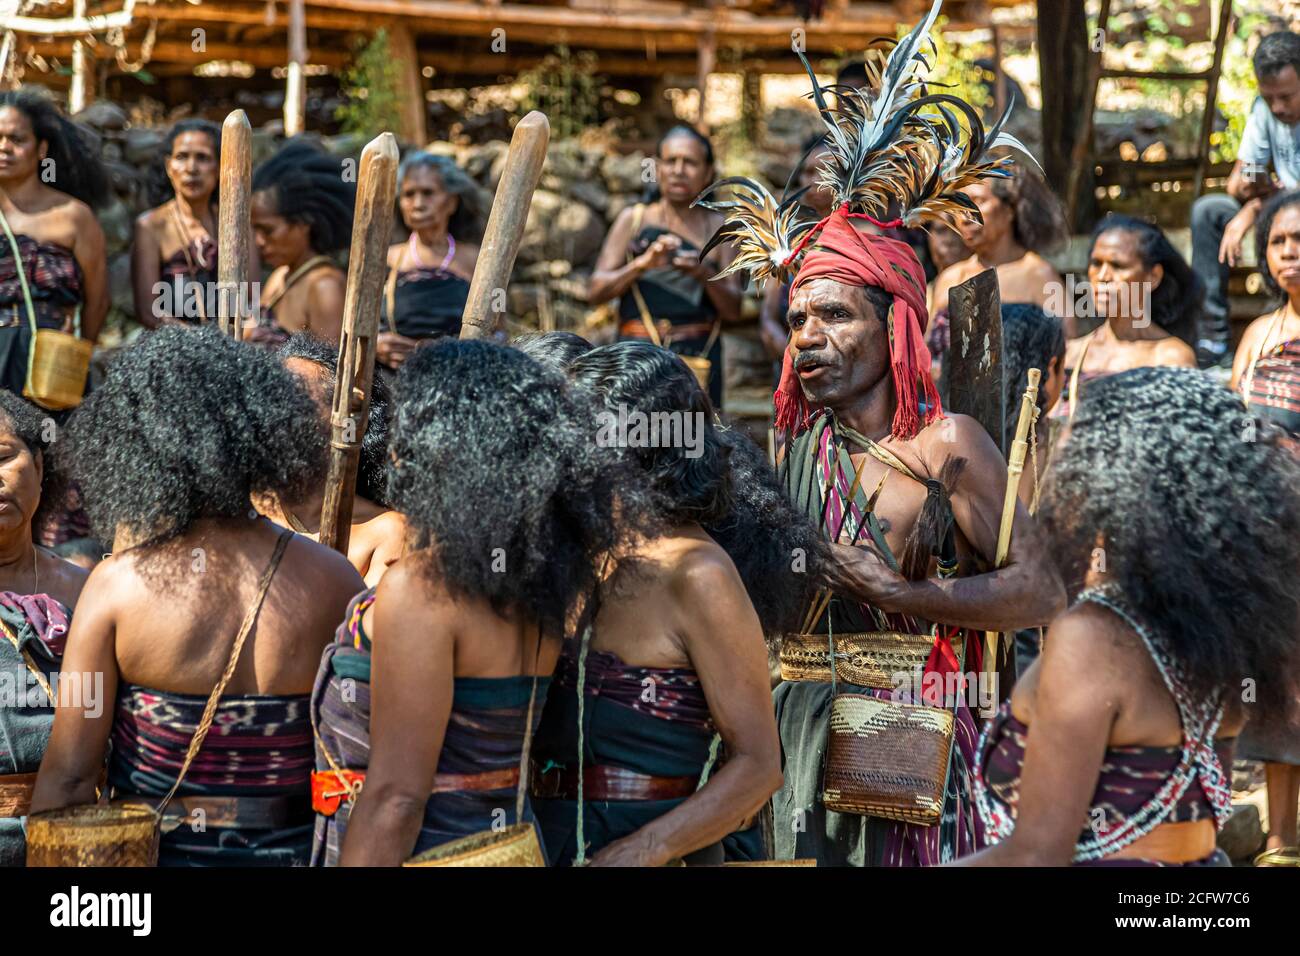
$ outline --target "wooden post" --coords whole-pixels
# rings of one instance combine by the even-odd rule
[[[1210,75],[1207,84],[1206,99],[1199,139],[1197,164],[1193,187],[1193,197],[1199,197],[1203,189],[1205,174],[1209,159],[1210,139],[1212,134],[1217,94],[1229,24],[1232,12],[1232,0],[1220,0],[1220,15]]]
[[[304,0],[289,0],[288,57],[284,111],[284,130],[286,138],[301,134],[305,129],[306,85],[304,69],[307,58]]]
[[[10,60],[15,57],[16,45],[16,34],[12,31],[6,31],[0,41],[0,90],[5,90],[11,87],[8,78]]]
[[[423,148],[427,142],[426,117],[426,104],[423,78],[414,35],[408,27],[401,25],[388,26],[389,51],[392,61],[398,64],[399,75],[398,82],[399,125],[398,136],[401,140]]]
[[[945,406],[948,411],[969,415],[979,421],[1002,452],[1006,454],[1004,391],[1002,361],[1002,330],[999,289],[995,270],[989,269],[952,288],[950,295],[950,345],[943,362],[943,375],[948,387]]]
[[[68,113],[73,116],[85,109],[94,98],[93,75],[93,58],[83,41],[78,39],[73,42],[72,59],[72,75],[68,101]],[[74,0],[73,5],[74,17],[84,18],[86,11],[86,0]]]
[[[702,133],[708,136],[707,109],[707,101],[708,79],[714,68],[716,61],[716,41],[714,32],[711,28],[700,35],[698,46],[697,82],[699,94],[696,128]]]
[[[762,91],[762,74],[754,70],[745,70],[742,81],[742,97],[741,110],[742,126],[747,137],[755,144],[759,142],[761,133],[763,112]]]
[[[250,270],[250,245],[251,235],[250,212],[252,168],[251,128],[246,113],[241,109],[229,114],[223,124],[220,164],[220,182],[218,276],[219,313],[222,331],[237,339],[241,339],[243,322],[259,305],[251,301]]]
[[[1068,223],[1074,228],[1079,208],[1079,191],[1082,183],[1091,181],[1091,175],[1085,177],[1085,171],[1091,169],[1096,97],[1101,74],[1105,35],[1111,6],[1111,0],[1100,0],[1098,27],[1103,43],[1090,44],[1083,96],[1083,101],[1080,106],[1082,116],[1078,139],[1074,141],[1066,181],[1066,192],[1065,199]]]
[[[505,164],[491,209],[469,291],[460,336],[464,339],[488,337],[492,334],[505,307],[505,295],[527,219],[533,193],[540,178],[549,140],[549,122],[542,112],[532,111],[516,124]]]
[[[1001,37],[998,27],[995,23],[991,28],[992,38],[992,53],[994,80],[994,100],[995,116],[1001,118],[1006,108],[1006,83],[1002,60],[1002,52]]]
[[[399,153],[396,138],[386,131],[367,145],[361,154],[344,308],[344,324],[339,346],[338,370],[331,414],[330,460],[318,538],[319,542],[347,555],[361,445],[366,430],[374,371],[381,296],[387,267],[386,260],[393,222]]]

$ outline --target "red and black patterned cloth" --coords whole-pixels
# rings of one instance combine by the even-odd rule
[[[56,243],[41,242],[24,235],[16,235],[16,240],[39,327],[59,328],[67,315],[82,302],[84,295],[83,274],[72,250]],[[6,241],[0,244],[0,327],[15,322],[28,326],[25,303],[11,248]]]
[[[1294,437],[1300,438],[1300,339],[1293,339],[1278,345],[1261,356],[1255,365],[1247,400],[1253,409],[1277,422]]]

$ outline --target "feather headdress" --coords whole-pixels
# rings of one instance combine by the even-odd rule
[[[925,19],[900,41],[880,38],[889,51],[869,50],[865,64],[869,85],[861,89],[840,86],[822,87],[803,53],[798,53],[812,84],[811,95],[825,128],[826,155],[819,169],[819,186],[833,193],[833,208],[851,218],[862,218],[881,226],[920,226],[939,221],[954,227],[964,220],[982,221],[974,203],[959,190],[988,177],[1009,175],[1010,158],[989,155],[995,147],[1013,147],[1029,155],[1021,141],[1003,130],[1012,107],[986,132],[979,112],[955,94],[927,90],[925,78],[931,68],[925,50],[935,50],[930,35],[943,1],[936,0]],[[743,270],[760,282],[772,277],[784,282],[796,271],[801,252],[828,222],[808,219],[797,202],[803,193],[788,193],[780,203],[761,184],[741,176],[712,183],[693,203],[724,214],[725,221],[706,246],[700,257],[722,242],[732,241],[738,254],[719,277]],[[728,188],[735,191],[732,199],[715,198]],[[834,93],[837,105],[829,106],[826,94]]]

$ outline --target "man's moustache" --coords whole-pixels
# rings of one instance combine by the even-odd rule
[[[794,367],[796,371],[801,370],[811,365],[821,365],[823,366],[832,364],[832,355],[828,352],[802,352],[794,359]]]

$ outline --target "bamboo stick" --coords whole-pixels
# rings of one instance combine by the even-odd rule
[[[1028,370],[1028,385],[1023,395],[1014,439],[1011,447],[1008,464],[1008,475],[994,565],[994,569],[1002,567],[1008,554],[1017,502],[1019,482],[1023,472],[1028,444],[1027,439],[1037,408],[1037,396],[1041,374],[1040,369],[1032,368]],[[984,673],[991,674],[996,672],[1001,632],[987,631],[985,637]]]

